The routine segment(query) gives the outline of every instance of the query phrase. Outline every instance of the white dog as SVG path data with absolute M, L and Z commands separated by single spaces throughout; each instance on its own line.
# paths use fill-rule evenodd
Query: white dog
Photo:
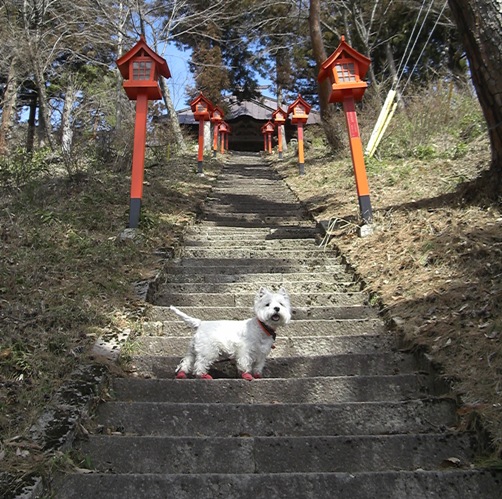
M 276 336 L 275 330 L 279 326 L 287 324 L 291 318 L 291 308 L 288 294 L 282 287 L 278 293 L 273 293 L 265 288 L 261 288 L 255 297 L 254 308 L 256 317 L 245 320 L 224 320 L 204 321 L 191 317 L 172 306 L 170 308 L 189 325 L 196 330 L 186 354 L 176 369 L 176 379 L 185 379 L 190 372 L 201 379 L 212 379 L 208 372 L 211 365 L 221 357 L 229 357 L 236 360 L 236 364 L 242 378 L 250 381 L 256 378 L 261 378 L 267 355 L 269 354 Z

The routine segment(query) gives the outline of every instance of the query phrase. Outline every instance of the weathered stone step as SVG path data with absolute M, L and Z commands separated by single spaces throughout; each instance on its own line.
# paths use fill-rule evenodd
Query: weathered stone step
M 137 499 L 142 496 L 151 499 L 165 499 L 167 490 L 170 497 L 182 498 L 213 499 L 217 497 L 247 499 L 265 498 L 284 499 L 365 499 L 383 498 L 388 499 L 429 499 L 433 498 L 450 499 L 484 499 L 500 497 L 502 482 L 500 474 L 487 471 L 463 469 L 457 470 L 446 469 L 441 471 L 397 471 L 349 473 L 272 473 L 256 474 L 249 471 L 244 474 L 193 474 L 189 475 L 147 474 L 128 473 L 124 474 L 73 474 L 68 477 L 57 498 L 74 499 L 95 499 L 97 490 L 102 498 L 111 499 Z
M 357 353 L 351 354 L 323 355 L 312 357 L 307 356 L 287 357 L 268 357 L 264 372 L 264 378 L 289 378 L 316 377 L 363 376 L 386 375 L 415 373 L 419 371 L 416 361 L 412 355 L 390 352 L 373 354 Z M 162 354 L 156 355 L 134 356 L 133 363 L 142 376 L 149 377 L 173 379 L 176 368 L 180 361 L 180 356 L 167 356 Z M 210 372 L 215 378 L 239 378 L 234 361 L 224 360 L 216 363 Z M 438 389 L 435 394 L 444 393 Z
M 346 319 L 362 320 L 377 317 L 375 310 L 368 306 L 321 306 L 293 307 L 291 314 L 294 321 L 298 320 L 319 319 L 327 320 Z M 204 307 L 182 306 L 180 310 L 192 317 L 204 320 L 240 320 L 249 318 L 253 303 L 249 303 L 248 306 L 224 306 Z M 175 317 L 175 314 L 167 308 L 162 309 L 156 308 L 158 316 L 155 320 L 168 320 Z M 169 315 L 162 315 L 165 313 Z
M 399 374 L 418 372 L 417 364 L 412 355 L 395 353 L 354 354 L 322 355 L 314 357 L 268 357 L 264 372 L 264 378 L 290 378 L 340 376 L 366 376 Z M 142 355 L 133 357 L 133 364 L 141 376 L 172 379 L 180 360 L 180 356 L 148 355 Z M 209 371 L 214 378 L 239 378 L 234 362 L 230 361 L 220 361 Z
M 260 199 L 268 199 L 272 200 L 276 199 L 281 200 L 283 199 L 294 200 L 294 197 L 290 190 L 278 188 L 277 181 L 275 180 L 260 182 L 258 179 L 256 184 L 252 181 L 251 180 L 219 183 L 213 190 L 213 195 L 219 195 L 226 194 L 235 198 L 242 196 L 239 202 L 247 200 L 251 198 Z
M 186 248 L 234 249 L 238 250 L 243 249 L 264 250 L 278 252 L 285 250 L 314 250 L 321 251 L 327 256 L 333 256 L 332 252 L 326 252 L 316 244 L 316 240 L 312 238 L 310 239 L 278 239 L 268 240 L 261 238 L 247 238 L 236 236 L 232 238 L 221 236 L 201 236 L 197 237 L 193 236 L 184 237 L 183 243 Z
M 292 249 L 288 248 L 284 249 L 255 248 L 251 247 L 247 248 L 222 248 L 200 247 L 188 247 L 183 248 L 181 255 L 182 259 L 211 259 L 228 260 L 235 263 L 236 259 L 249 259 L 258 260 L 258 265 L 261 260 L 277 262 L 278 263 L 291 261 L 308 263 L 304 261 L 310 259 L 321 264 L 340 264 L 340 258 L 335 256 L 331 253 L 325 253 L 320 248 L 304 249 Z M 251 265 L 251 261 L 246 264 Z
M 308 268 L 300 269 L 294 273 L 290 267 L 285 268 L 278 266 L 263 267 L 259 269 L 234 268 L 210 266 L 203 268 L 178 267 L 170 266 L 163 273 L 164 283 L 253 283 L 257 292 L 260 286 L 271 287 L 280 285 L 284 283 L 294 281 L 297 275 L 297 282 L 307 284 L 311 281 L 311 285 L 316 286 L 316 289 L 328 291 L 360 291 L 363 287 L 361 282 L 354 282 L 341 266 L 320 272 L 308 273 Z M 272 270 L 278 273 L 271 273 L 266 270 Z M 313 279 L 307 279 L 310 274 Z M 288 291 L 292 288 L 287 287 Z
M 353 352 L 366 353 L 373 350 L 380 352 L 390 347 L 388 339 L 370 332 L 366 335 L 359 335 L 355 334 L 351 336 L 346 335 L 347 330 L 342 331 L 332 330 L 332 336 L 316 336 L 312 338 L 305 334 L 305 336 L 286 336 L 286 333 L 279 330 L 277 339 L 274 344 L 275 348 L 270 352 L 269 357 L 286 357 L 305 356 L 316 357 L 320 355 L 331 354 L 335 355 Z M 181 336 L 182 332 L 178 331 L 174 336 L 145 336 L 137 338 L 135 342 L 140 353 L 149 355 L 162 353 L 171 356 L 184 356 L 192 336 Z M 337 333 L 346 333 L 342 336 L 336 336 Z M 316 330 L 311 330 L 313 334 Z
M 216 222 L 219 224 L 230 224 L 235 225 L 244 224 L 244 226 L 251 224 L 256 225 L 265 224 L 275 226 L 280 226 L 290 224 L 301 225 L 302 223 L 309 224 L 313 222 L 302 221 L 303 217 L 299 214 L 291 214 L 287 213 L 283 214 L 266 213 L 260 214 L 253 212 L 245 213 L 236 212 L 230 213 L 206 213 L 206 211 L 202 217 L 203 223 L 212 222 Z
M 290 229 L 311 228 L 315 227 L 315 223 L 297 218 L 267 217 L 262 218 L 258 217 L 245 219 L 217 217 L 203 220 L 204 226 L 212 226 L 223 227 L 225 226 L 233 228 L 237 227 L 246 228 L 253 228 L 263 226 L 272 229 L 276 228 L 285 229 Z
M 325 293 L 346 292 L 352 294 L 359 293 L 362 284 L 347 281 L 345 274 L 337 275 L 333 272 L 317 273 L 309 273 L 305 272 L 277 274 L 260 273 L 240 274 L 219 274 L 211 267 L 208 274 L 200 273 L 190 273 L 188 268 L 182 274 L 166 272 L 163 277 L 163 282 L 158 293 L 162 293 L 165 285 L 167 292 L 194 292 L 198 291 L 203 292 L 211 288 L 215 292 L 251 292 L 256 293 L 261 285 L 272 289 L 277 289 L 282 286 L 290 293 L 302 293 L 306 294 L 318 292 Z M 345 276 L 345 280 L 340 278 Z
M 383 323 L 380 319 L 356 320 L 322 320 L 295 320 L 277 330 L 277 339 L 275 343 L 277 352 L 282 349 L 290 349 L 297 352 L 301 355 L 302 346 L 310 349 L 317 343 L 320 348 L 330 348 L 324 353 L 338 353 L 339 348 L 344 348 L 354 341 L 354 351 L 359 345 L 357 337 L 359 336 L 364 344 L 369 343 L 375 335 L 382 335 L 385 330 Z M 176 337 L 185 336 L 190 336 L 192 331 L 181 319 L 169 320 L 158 320 L 154 314 L 152 319 L 144 323 L 143 328 L 144 334 Z M 378 339 L 383 345 L 387 346 L 392 342 L 392 338 L 383 336 Z M 311 352 L 318 351 L 314 347 Z M 324 354 L 320 350 L 318 355 Z
M 310 256 L 295 258 L 292 251 L 291 258 L 270 256 L 261 258 L 253 257 L 233 258 L 231 255 L 226 258 L 208 257 L 188 257 L 188 255 L 170 262 L 168 269 L 174 268 L 179 271 L 184 267 L 188 267 L 197 272 L 197 267 L 213 267 L 217 268 L 225 267 L 229 269 L 227 273 L 262 272 L 274 273 L 274 269 L 283 269 L 287 272 L 314 270 L 318 271 L 339 270 L 341 265 L 341 260 L 335 257 L 329 258 L 318 255 L 318 257 Z M 283 272 L 283 270 L 276 270 L 276 273 Z
M 117 399 L 126 401 L 145 402 L 149 401 L 179 403 L 188 401 L 203 403 L 246 403 L 251 404 L 262 403 L 307 403 L 311 404 L 324 403 L 387 401 L 397 401 L 409 399 L 417 399 L 425 386 L 428 376 L 415 374 L 398 374 L 389 376 L 358 376 L 285 379 L 284 378 L 255 380 L 251 382 L 239 379 L 218 379 L 210 380 L 188 379 L 183 380 L 167 379 L 159 379 L 149 380 L 129 378 L 125 379 L 115 379 L 113 383 L 113 391 Z
M 238 211 L 235 211 L 235 208 L 230 205 L 220 204 L 204 208 L 204 219 L 212 219 L 212 217 L 219 217 L 223 216 L 227 218 L 231 215 L 234 217 L 248 217 L 250 216 L 263 218 L 268 217 L 279 217 L 287 219 L 297 219 L 295 220 L 309 219 L 305 217 L 304 211 L 296 206 L 295 210 L 288 204 L 276 205 L 272 208 L 270 202 L 262 201 L 259 207 L 250 205 L 246 206 L 239 206 Z
M 90 436 L 89 441 L 82 444 L 83 451 L 94 456 L 93 465 L 97 470 L 118 473 L 134 472 L 141 473 L 231 473 L 335 472 L 352 472 L 393 470 L 397 467 L 402 470 L 437 469 L 445 460 L 454 457 L 465 463 L 470 463 L 473 457 L 469 447 L 469 437 L 447 433 L 434 434 L 367 436 L 311 437 L 199 437 L 123 436 Z
M 225 226 L 209 226 L 202 224 L 197 224 L 186 228 L 186 236 L 204 237 L 229 239 L 236 238 L 260 238 L 266 240 L 284 240 L 293 239 L 314 238 L 319 234 L 312 223 L 310 227 L 285 227 L 273 228 L 265 227 L 261 228 L 257 227 L 252 228 L 248 228 Z
M 169 285 L 165 285 L 162 290 L 164 293 L 156 295 L 155 301 L 157 305 L 174 305 L 178 307 L 185 306 L 215 307 L 219 306 L 226 307 L 237 307 L 252 306 L 256 292 L 256 287 L 250 288 L 250 293 L 233 293 L 229 291 L 218 291 L 214 289 L 214 285 L 208 286 L 208 291 L 189 292 L 186 287 L 184 292 L 169 293 Z M 321 306 L 329 306 L 346 307 L 361 306 L 367 304 L 367 295 L 360 293 L 312 293 L 307 295 L 289 293 L 290 301 L 297 307 L 305 307 L 310 305 Z
M 126 435 L 201 436 L 213 437 L 238 436 L 298 436 L 387 435 L 413 432 L 418 433 L 432 432 L 456 426 L 455 400 L 439 399 L 425 399 L 400 402 L 345 403 L 329 404 L 208 404 L 141 402 L 136 403 L 111 401 L 99 407 L 97 422 L 105 428 L 105 434 L 118 431 Z

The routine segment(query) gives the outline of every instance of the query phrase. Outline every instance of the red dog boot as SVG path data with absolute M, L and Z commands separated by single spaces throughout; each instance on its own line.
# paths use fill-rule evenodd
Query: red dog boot
M 176 373 L 176 379 L 187 379 L 187 376 L 185 372 L 181 370 Z
M 206 374 L 203 374 L 197 377 L 199 377 L 199 379 L 201 379 L 212 380 L 213 378 L 210 374 L 204 373 Z
M 243 372 L 241 375 L 241 378 L 248 381 L 252 381 L 254 378 L 251 374 L 247 372 Z

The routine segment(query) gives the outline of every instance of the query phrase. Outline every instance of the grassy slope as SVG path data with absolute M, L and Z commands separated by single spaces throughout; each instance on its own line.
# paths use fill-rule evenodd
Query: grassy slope
M 358 209 L 351 163 L 347 157 L 335 159 L 321 146 L 318 136 L 308 136 L 317 146 L 306 151 L 306 176 L 299 177 L 293 150 L 283 162 L 275 164 L 291 187 L 319 219 L 340 218 L 349 222 L 338 228 L 332 243 L 340 249 L 373 291 L 413 344 L 426 345 L 464 396 L 463 414 L 470 417 L 480 413 L 491 430 L 498 450 L 502 447 L 501 386 L 502 362 L 501 283 L 502 271 L 502 216 L 497 206 L 482 207 L 464 204 L 458 194 L 459 184 L 475 177 L 489 162 L 488 144 L 483 135 L 470 133 L 480 118 L 472 115 L 470 105 L 450 101 L 446 111 L 440 112 L 445 99 L 420 99 L 421 109 L 408 108 L 411 119 L 397 121 L 381 149 L 382 158 L 367 163 L 376 230 L 373 236 L 362 240 L 355 235 Z M 19 189 L 2 189 L 0 199 L 0 460 L 0 469 L 21 471 L 47 465 L 48 457 L 29 445 L 28 430 L 55 389 L 78 364 L 89 361 L 88 351 L 97 336 L 138 327 L 144 305 L 135 295 L 132 284 L 155 276 L 167 248 L 177 245 L 183 227 L 194 220 L 199 203 L 210 189 L 218 163 L 206 164 L 207 178 L 195 176 L 193 157 L 172 160 L 146 171 L 141 240 L 119 243 L 116 238 L 127 222 L 129 179 L 125 172 L 102 168 L 71 183 L 63 177 L 49 177 Z M 359 116 L 364 137 L 376 117 L 369 113 Z M 458 115 L 449 115 L 457 105 Z M 424 110 L 424 102 L 432 107 Z
M 336 226 L 331 244 L 345 255 L 389 315 L 394 318 L 410 347 L 425 346 L 432 359 L 441 364 L 446 377 L 452 380 L 463 401 L 462 411 L 464 425 L 473 425 L 480 416 L 489 429 L 499 458 L 502 447 L 502 216 L 500 205 L 481 206 L 466 204 L 462 198 L 462 184 L 476 177 L 482 169 L 488 167 L 490 158 L 488 140 L 482 135 L 464 145 L 461 156 L 431 155 L 425 159 L 406 157 L 382 161 L 369 160 L 367 166 L 374 217 L 375 233 L 365 239 L 357 237 L 358 203 L 350 158 L 335 159 L 318 147 L 306 152 L 306 175 L 299 176 L 295 157 L 290 152 L 287 160 L 276 165 L 292 189 L 314 214 L 318 220 L 341 219 Z
M 194 221 L 200 203 L 206 196 L 220 167 L 216 160 L 205 164 L 206 177 L 195 176 L 196 160 L 190 157 L 174 159 L 146 170 L 141 223 L 141 237 L 134 241 L 120 242 L 117 237 L 127 224 L 130 178 L 127 172 L 104 168 L 80 175 L 78 181 L 68 181 L 67 175 L 42 177 L 21 189 L 2 189 L 0 199 L 0 407 L 0 470 L 27 472 L 40 465 L 47 466 L 49 456 L 44 455 L 29 441 L 29 429 L 53 393 L 78 364 L 89 362 L 89 350 L 98 336 L 117 333 L 127 328 L 136 329 L 144 305 L 135 294 L 133 284 L 153 277 L 158 270 L 166 249 L 177 245 L 184 226 Z

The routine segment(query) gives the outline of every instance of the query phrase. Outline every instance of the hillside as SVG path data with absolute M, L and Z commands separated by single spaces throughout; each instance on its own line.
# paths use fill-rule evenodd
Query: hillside
M 289 185 L 319 221 L 334 221 L 330 244 L 340 252 L 354 269 L 403 342 L 403 348 L 424 348 L 431 360 L 436 363 L 461 397 L 464 424 L 476 428 L 479 420 L 489 429 L 499 458 L 502 447 L 502 279 L 502 216 L 500 205 L 468 203 L 462 196 L 470 182 L 489 166 L 490 155 L 488 142 L 483 134 L 463 145 L 462 155 L 429 152 L 424 158 L 413 156 L 381 160 L 368 160 L 367 166 L 374 217 L 374 234 L 366 238 L 357 237 L 358 208 L 357 197 L 350 158 L 333 159 L 319 148 L 311 148 L 306 154 L 306 175 L 299 176 L 295 156 L 276 165 Z
M 376 159 L 366 161 L 376 228 L 372 237 L 357 237 L 358 206 L 350 158 L 346 153 L 334 155 L 325 147 L 321 132 L 307 129 L 306 174 L 299 177 L 294 148 L 290 147 L 284 161 L 271 160 L 293 190 L 319 221 L 338 219 L 330 241 L 351 265 L 403 342 L 403 348 L 424 348 L 461 396 L 465 425 L 475 425 L 480 419 L 489 431 L 499 460 L 502 447 L 502 324 L 501 320 L 502 284 L 502 214 L 499 205 L 465 202 L 462 192 L 489 163 L 490 153 L 480 114 L 471 96 L 460 95 L 448 102 L 439 91 L 424 99 L 418 96 L 392 125 Z M 148 158 L 140 238 L 123 241 L 118 237 L 127 222 L 129 186 L 129 164 L 92 164 L 70 178 L 43 159 L 29 162 L 24 157 L 0 167 L 0 328 L 0 471 L 47 472 L 54 467 L 73 465 L 70 454 L 46 454 L 31 442 L 28 431 L 59 386 L 77 366 L 95 361 L 89 350 L 97 337 L 139 328 L 146 305 L 136 294 L 137 284 L 152 279 L 179 242 L 184 227 L 195 222 L 199 205 L 210 190 L 222 162 L 211 160 L 205 164 L 206 177 L 195 176 L 195 151 L 186 157 Z M 370 108 L 363 108 L 359 117 L 364 140 L 376 118 Z M 128 369 L 126 356 L 114 370 Z

